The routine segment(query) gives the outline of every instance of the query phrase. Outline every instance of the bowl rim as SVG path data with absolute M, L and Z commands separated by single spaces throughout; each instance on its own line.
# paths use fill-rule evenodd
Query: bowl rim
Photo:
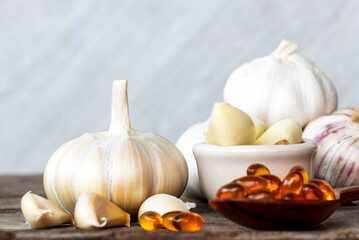
M 225 146 L 220 146 L 216 145 L 206 144 L 204 142 L 198 143 L 193 146 L 193 152 L 201 152 L 201 151 L 221 153 L 225 153 L 248 152 L 259 152 L 257 151 L 264 152 L 262 151 L 269 152 L 276 152 L 295 151 L 309 149 L 317 149 L 317 143 L 313 139 L 303 138 L 302 140 L 303 142 L 298 144 L 278 145 L 247 145 Z

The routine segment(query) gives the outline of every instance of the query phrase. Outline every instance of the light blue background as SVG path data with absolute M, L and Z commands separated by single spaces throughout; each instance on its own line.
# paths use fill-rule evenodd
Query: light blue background
M 298 52 L 315 62 L 332 80 L 339 93 L 339 106 L 358 106 L 359 48 L 359 1 L 322 0 L 274 1 L 265 0 L 231 1 L 209 0 L 147 1 L 14 1 L 0 1 L 0 174 L 19 173 L 41 173 L 51 153 L 63 143 L 84 133 L 107 130 L 110 120 L 111 81 L 115 79 L 129 79 L 130 112 L 132 124 L 137 129 L 155 132 L 175 142 L 185 129 L 195 123 L 204 120 L 209 116 L 213 103 L 222 100 L 223 87 L 230 73 L 242 63 L 270 53 L 284 37 L 299 44 Z

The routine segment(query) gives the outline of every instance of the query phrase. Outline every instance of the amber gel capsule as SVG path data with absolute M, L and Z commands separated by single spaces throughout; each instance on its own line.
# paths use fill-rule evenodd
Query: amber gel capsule
M 149 211 L 142 214 L 139 219 L 139 223 L 142 228 L 147 231 L 153 231 L 160 230 L 163 226 L 163 219 L 161 215 L 156 212 L 152 211 Z
M 260 176 L 245 176 L 232 181 L 238 183 L 242 186 L 243 186 L 246 192 L 249 193 L 252 191 L 260 189 L 268 189 L 269 185 L 269 182 L 265 179 Z
M 250 176 L 257 176 L 266 174 L 270 174 L 270 173 L 269 169 L 265 166 L 261 164 L 258 163 L 250 165 L 247 169 L 247 175 Z
M 304 168 L 300 166 L 296 166 L 292 168 L 291 169 L 289 172 L 289 173 L 296 172 L 300 173 L 302 176 L 303 180 L 303 184 L 309 183 L 308 182 L 308 175 Z
M 291 172 L 293 173 L 289 173 L 283 180 L 280 189 L 281 194 L 284 195 L 288 193 L 291 193 L 300 194 L 303 185 L 303 181 L 302 176 L 300 173 L 296 172 Z
M 166 229 L 173 231 L 178 231 L 178 229 L 174 227 L 173 222 L 173 218 L 179 214 L 183 212 L 180 211 L 172 211 L 174 212 L 169 212 L 165 214 L 162 216 L 163 220 L 163 224 Z
M 261 189 L 253 191 L 247 195 L 248 200 L 249 199 L 256 200 L 260 200 L 273 199 L 272 195 L 269 190 L 264 189 Z
M 282 197 L 283 200 L 304 200 L 302 196 L 294 193 L 286 193 L 288 194 L 284 194 Z
M 174 217 L 173 220 L 173 226 L 180 231 L 193 232 L 198 231 L 202 228 L 204 224 L 204 220 L 203 219 L 199 214 L 191 212 L 182 212 Z
M 303 185 L 302 192 L 302 194 L 306 200 L 322 200 L 324 199 L 324 195 L 320 188 L 316 185 L 312 183 L 308 183 L 308 184 Z
M 323 193 L 325 201 L 326 200 L 335 200 L 335 195 L 334 191 L 330 185 L 330 184 L 325 181 L 317 179 L 312 179 L 314 180 L 310 180 L 309 183 L 312 183 L 316 185 L 320 188 Z
M 270 174 L 264 174 L 266 175 L 261 175 L 261 177 L 262 177 L 268 181 L 269 183 L 268 190 L 271 191 L 276 191 L 280 188 L 281 182 L 281 181 L 277 176 Z
M 236 182 L 232 182 L 230 183 L 225 185 L 221 187 L 218 191 L 216 195 L 216 198 L 222 199 L 227 198 L 243 198 L 245 195 L 245 191 L 243 187 L 239 184 Z

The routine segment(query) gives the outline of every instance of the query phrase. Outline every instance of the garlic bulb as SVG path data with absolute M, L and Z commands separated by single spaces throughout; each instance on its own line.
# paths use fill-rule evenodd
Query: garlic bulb
M 314 161 L 315 171 L 315 177 L 326 180 L 328 182 L 334 187 L 342 187 L 354 185 L 359 185 L 359 108 L 345 108 L 336 111 L 330 115 L 322 116 L 308 124 L 303 133 L 303 137 L 314 139 L 318 145 L 318 151 Z
M 22 197 L 21 202 L 21 209 L 24 216 L 26 220 L 32 228 L 45 228 L 54 227 L 60 225 L 64 223 L 68 223 L 72 224 L 73 222 L 72 218 L 65 212 L 60 208 L 50 201 L 38 195 L 28 192 Z
M 83 192 L 76 203 L 74 216 L 77 228 L 84 229 L 92 229 L 124 225 L 125 226 L 130 227 L 130 215 L 113 203 L 106 198 L 98 194 L 91 192 Z
M 315 118 L 321 115 L 330 113 L 336 109 L 337 105 L 337 94 L 335 88 L 327 77 L 310 61 L 304 57 L 294 53 L 297 47 L 294 43 L 284 40 L 283 39 L 277 49 L 268 56 L 256 59 L 251 62 L 243 64 L 231 74 L 224 88 L 224 101 L 229 103 L 245 112 L 251 116 L 255 116 L 264 121 L 266 128 L 283 119 L 290 118 L 299 122 L 302 127 Z
M 188 183 L 182 197 L 186 199 L 205 199 L 205 198 L 201 191 L 200 186 L 198 174 L 197 164 L 194 156 L 192 150 L 193 146 L 198 143 L 205 141 L 205 137 L 204 132 L 207 128 L 208 124 L 208 121 L 205 122 L 197 123 L 186 130 L 177 141 L 176 145 L 184 156 L 187 162 L 189 174 Z
M 255 140 L 256 132 L 255 126 L 252 120 L 246 113 L 235 107 L 234 107 L 227 103 L 216 103 L 213 108 L 208 127 L 206 134 L 205 143 L 208 144 L 223 146 L 244 145 L 249 145 L 254 144 Z
M 187 183 L 188 175 L 187 165 L 183 156 L 176 146 L 164 138 L 153 133 L 136 130 L 130 127 L 127 92 L 127 81 L 113 81 L 112 97 L 111 122 L 108 132 L 87 133 L 66 143 L 55 151 L 49 160 L 44 173 L 44 188 L 48 198 L 73 216 L 76 201 L 83 192 L 90 191 L 105 197 L 130 214 L 135 215 L 144 200 L 157 193 L 166 193 L 176 196 L 180 196 L 184 190 Z
M 162 216 L 163 215 L 169 212 L 175 211 L 188 212 L 189 212 L 189 209 L 193 208 L 197 205 L 193 203 L 186 203 L 184 202 L 180 199 L 170 195 L 166 194 L 157 194 L 155 195 L 150 197 L 143 202 L 138 212 L 138 219 L 144 213 L 149 211 L 153 211 L 156 212 Z

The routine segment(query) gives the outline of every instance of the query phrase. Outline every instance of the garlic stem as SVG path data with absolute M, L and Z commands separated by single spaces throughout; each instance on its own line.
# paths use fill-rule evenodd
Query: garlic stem
M 298 47 L 298 45 L 294 43 L 284 39 L 282 39 L 278 47 L 273 51 L 271 55 L 272 55 L 279 58 L 283 58 L 292 54 Z
M 129 135 L 131 131 L 131 127 L 129 117 L 128 95 L 127 94 L 127 80 L 114 80 L 112 87 L 112 93 L 111 116 L 111 121 L 108 133 L 109 136 L 114 136 L 121 135 L 119 136 Z

